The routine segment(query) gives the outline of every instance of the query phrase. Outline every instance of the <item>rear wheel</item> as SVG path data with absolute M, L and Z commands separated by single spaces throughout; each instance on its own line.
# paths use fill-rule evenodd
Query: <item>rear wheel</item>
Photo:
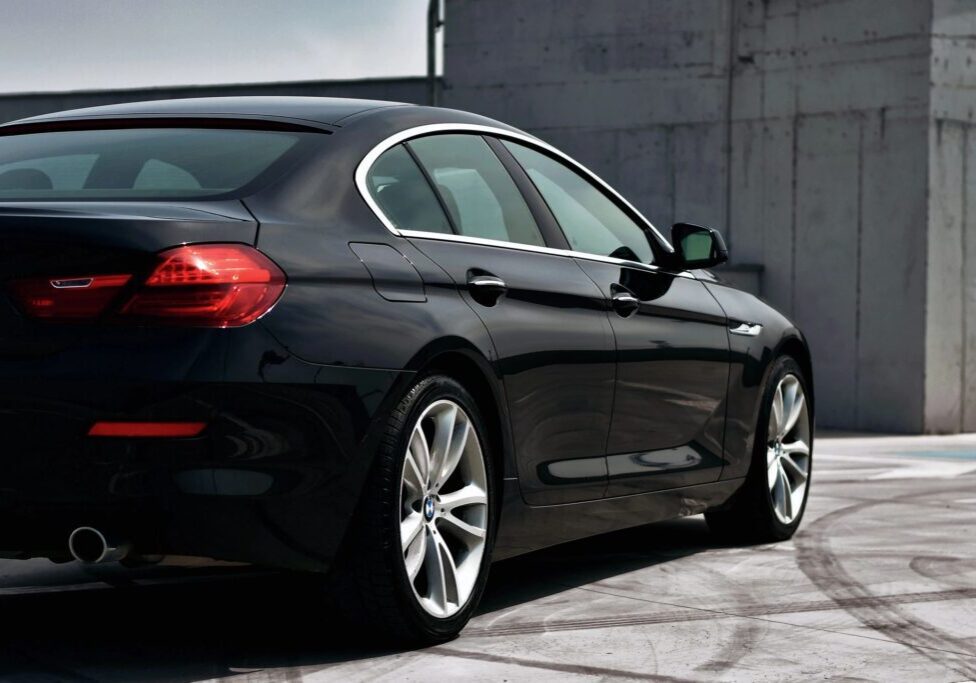
M 782 357 L 774 364 L 764 396 L 755 439 L 752 463 L 745 483 L 724 508 L 707 512 L 705 516 L 710 529 L 719 536 L 731 541 L 770 542 L 789 539 L 799 526 L 806 504 L 810 481 L 813 442 L 812 411 L 807 399 L 806 381 L 800 366 L 791 357 Z
M 336 573 L 336 598 L 351 618 L 400 642 L 433 643 L 453 638 L 468 621 L 479 600 L 486 581 L 493 534 L 493 504 L 492 469 L 480 413 L 468 392 L 452 378 L 434 375 L 418 381 L 394 411 L 354 523 Z

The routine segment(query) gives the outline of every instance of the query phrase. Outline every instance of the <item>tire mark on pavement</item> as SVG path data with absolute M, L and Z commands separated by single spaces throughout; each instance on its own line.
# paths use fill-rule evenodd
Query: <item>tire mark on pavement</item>
M 976 573 L 976 558 L 967 558 L 940 556 L 916 556 L 909 562 L 909 567 L 918 574 L 927 578 L 950 583 L 947 579 L 954 578 L 961 574 Z
M 531 668 L 548 670 L 562 673 L 623 679 L 654 681 L 676 683 L 683 683 L 687 680 L 668 676 L 585 665 L 570 664 L 488 654 L 488 653 L 459 650 L 442 646 L 437 646 L 426 650 L 424 652 L 445 656 Z
M 763 637 L 767 629 L 767 625 L 755 620 L 738 620 L 730 637 L 724 641 L 718 653 L 710 657 L 708 661 L 696 667 L 695 671 L 707 672 L 717 675 L 721 674 L 735 667 L 753 648 Z
M 684 609 L 584 619 L 521 623 L 477 628 L 469 627 L 462 633 L 466 637 L 488 637 L 531 634 L 558 631 L 582 630 L 675 623 L 681 622 L 711 620 L 718 618 L 756 617 L 846 609 L 869 605 L 879 601 L 895 605 L 970 599 L 976 599 L 976 588 L 958 588 L 949 590 L 865 597 L 859 596 L 834 599 L 773 604 L 756 604 L 745 607 L 723 606 L 692 607 L 675 605 Z M 652 600 L 647 601 L 663 605 L 670 604 Z M 616 597 L 629 597 L 624 594 Z
M 710 655 L 706 661 L 696 667 L 695 671 L 708 672 L 717 675 L 731 669 L 753 649 L 763 637 L 767 629 L 767 625 L 754 620 L 735 620 L 732 632 L 728 638 L 723 638 L 718 651 Z M 748 584 L 744 586 L 730 577 L 730 572 L 721 572 L 709 567 L 704 567 L 715 579 L 713 586 L 718 587 L 723 584 L 735 601 L 731 611 L 739 612 L 761 602 L 760 598 Z
M 846 571 L 831 548 L 828 532 L 836 522 L 874 506 L 886 504 L 886 500 L 856 503 L 827 514 L 813 521 L 805 530 L 793 539 L 797 549 L 796 562 L 801 571 L 827 596 L 868 628 L 888 637 L 932 661 L 970 679 L 976 678 L 976 655 L 971 644 L 941 631 L 930 624 L 899 609 L 897 605 L 875 594 Z M 890 500 L 901 500 L 969 491 L 971 486 L 926 491 L 896 496 Z

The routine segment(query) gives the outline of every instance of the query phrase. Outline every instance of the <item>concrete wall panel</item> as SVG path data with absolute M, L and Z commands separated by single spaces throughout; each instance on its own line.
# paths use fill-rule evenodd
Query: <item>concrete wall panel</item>
M 859 188 L 860 177 L 858 152 L 861 124 L 855 116 L 803 119 L 797 129 L 796 206 L 796 253 L 794 307 L 795 319 L 808 336 L 813 357 L 817 359 L 818 418 L 823 425 L 851 424 L 856 411 L 857 367 L 856 335 L 858 263 L 856 246 L 859 215 Z
M 445 99 L 451 105 L 478 110 L 539 133 L 585 161 L 615 183 L 661 227 L 675 220 L 701 222 L 726 230 L 735 268 L 770 302 L 795 317 L 813 343 L 820 392 L 820 423 L 834 427 L 916 430 L 923 428 L 927 228 L 928 148 L 933 5 L 945 14 L 967 14 L 966 0 L 609 0 L 602 2 L 539 0 L 504 12 L 500 0 L 473 3 L 449 0 Z M 943 80 L 970 87 L 970 65 L 955 54 Z M 466 25 L 452 31 L 453 16 L 462 16 Z M 976 38 L 957 28 L 952 40 Z
M 675 222 L 688 222 L 725 229 L 726 224 L 726 157 L 723 152 L 726 143 L 727 127 L 724 123 L 692 126 L 678 126 L 673 129 L 673 143 L 674 209 L 673 213 Z
M 936 433 L 960 431 L 962 423 L 962 390 L 964 317 L 962 288 L 963 282 L 963 179 L 965 130 L 962 125 L 938 120 L 930 132 L 930 177 L 928 211 L 926 318 L 925 407 L 925 430 Z
M 652 128 L 626 130 L 617 132 L 618 170 L 615 187 L 664 234 L 668 236 L 670 227 L 674 222 L 674 192 L 673 177 L 669 172 L 671 165 L 671 146 L 672 132 L 670 128 L 661 126 Z
M 927 117 L 890 121 L 876 113 L 864 120 L 861 150 L 861 207 L 859 253 L 860 270 L 858 318 L 857 395 L 857 428 L 874 431 L 918 432 L 923 429 L 925 338 L 925 274 L 927 195 L 924 183 L 918 183 L 918 169 L 927 167 Z
M 764 121 L 762 129 L 762 197 L 761 236 L 762 256 L 754 261 L 763 265 L 763 297 L 788 315 L 794 315 L 794 266 L 798 258 L 805 257 L 797 254 L 795 246 L 795 158 L 794 153 L 795 119 Z M 740 232 L 742 225 L 736 222 L 735 230 Z
M 962 289 L 964 310 L 963 383 L 962 430 L 969 432 L 976 431 L 976 132 L 968 126 L 965 130 L 965 143 L 963 163 L 963 249 L 964 267 Z

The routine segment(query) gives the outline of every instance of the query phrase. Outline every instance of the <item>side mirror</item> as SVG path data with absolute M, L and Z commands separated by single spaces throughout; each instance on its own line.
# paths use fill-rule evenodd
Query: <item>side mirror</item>
M 723 238 L 718 231 L 707 227 L 684 223 L 677 223 L 671 228 L 672 241 L 675 251 L 676 267 L 683 269 L 711 268 L 728 260 L 729 254 Z

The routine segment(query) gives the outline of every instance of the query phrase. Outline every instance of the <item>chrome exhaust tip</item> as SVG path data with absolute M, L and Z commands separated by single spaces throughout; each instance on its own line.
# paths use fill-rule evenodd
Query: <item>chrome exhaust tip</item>
M 129 543 L 105 534 L 94 527 L 78 527 L 70 535 L 68 541 L 68 548 L 73 558 L 82 563 L 91 564 L 120 561 L 129 554 L 131 547 Z

